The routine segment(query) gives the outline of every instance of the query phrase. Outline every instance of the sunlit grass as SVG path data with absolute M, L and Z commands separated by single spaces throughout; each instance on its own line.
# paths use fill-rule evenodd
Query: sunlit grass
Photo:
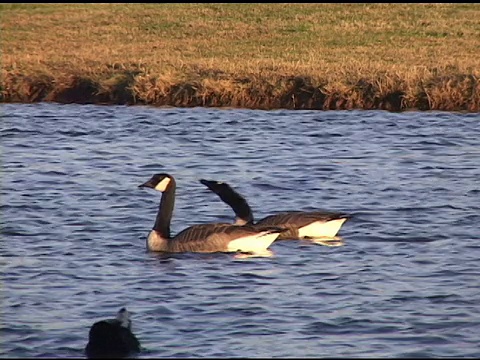
M 1 4 L 2 101 L 68 100 L 67 88 L 75 89 L 78 97 L 78 83 L 94 92 L 83 101 L 145 103 L 180 106 L 220 106 L 314 108 L 411 108 L 478 111 L 480 107 L 478 78 L 480 74 L 480 6 L 475 4 L 183 4 Z

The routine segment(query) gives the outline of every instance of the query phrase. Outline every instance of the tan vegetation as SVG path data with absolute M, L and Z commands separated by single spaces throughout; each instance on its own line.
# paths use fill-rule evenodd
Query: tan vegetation
M 67 103 L 141 104 L 180 106 L 240 107 L 262 109 L 282 108 L 295 109 L 356 109 L 480 111 L 480 4 L 189 4 L 0 4 L 1 20 L 2 77 L 0 83 L 0 102 L 24 102 L 53 101 Z

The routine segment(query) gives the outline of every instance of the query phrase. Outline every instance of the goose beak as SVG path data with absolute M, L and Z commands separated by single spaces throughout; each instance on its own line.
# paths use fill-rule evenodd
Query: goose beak
M 152 180 L 148 180 L 148 181 L 138 186 L 138 188 L 146 188 L 144 187 L 151 188 L 155 188 L 155 185 L 153 185 Z

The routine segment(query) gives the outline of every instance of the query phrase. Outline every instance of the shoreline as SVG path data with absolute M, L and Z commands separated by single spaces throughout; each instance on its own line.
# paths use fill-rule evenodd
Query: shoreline
M 305 76 L 281 76 L 266 79 L 258 76 L 224 79 L 223 83 L 211 78 L 198 76 L 178 82 L 160 83 L 162 78 L 129 71 L 120 71 L 102 81 L 85 76 L 73 75 L 64 75 L 57 78 L 43 74 L 27 75 L 8 73 L 2 77 L 1 85 L 0 103 L 30 103 L 45 102 L 110 105 L 140 105 L 182 107 L 239 108 L 265 110 L 283 109 L 296 110 L 383 110 L 395 112 L 408 111 L 429 111 L 480 112 L 480 80 L 472 74 L 439 75 L 410 82 L 397 78 L 393 85 L 382 88 L 381 84 L 392 83 L 390 76 L 374 76 L 370 79 L 363 78 L 330 84 L 325 81 L 317 81 Z

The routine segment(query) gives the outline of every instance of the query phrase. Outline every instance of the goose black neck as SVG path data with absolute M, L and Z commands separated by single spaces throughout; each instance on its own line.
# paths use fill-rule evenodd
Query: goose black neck
M 253 224 L 254 220 L 253 214 L 251 209 L 244 197 L 231 188 L 230 188 L 228 192 L 224 191 L 217 193 L 220 198 L 223 201 L 231 207 L 235 213 L 236 217 L 244 221 L 248 224 Z
M 160 202 L 159 208 L 154 226 L 154 230 L 158 232 L 161 236 L 166 238 L 170 238 L 170 225 L 174 207 L 175 199 L 175 193 L 176 187 L 175 183 L 173 179 L 171 181 L 167 189 L 162 192 L 162 196 Z

